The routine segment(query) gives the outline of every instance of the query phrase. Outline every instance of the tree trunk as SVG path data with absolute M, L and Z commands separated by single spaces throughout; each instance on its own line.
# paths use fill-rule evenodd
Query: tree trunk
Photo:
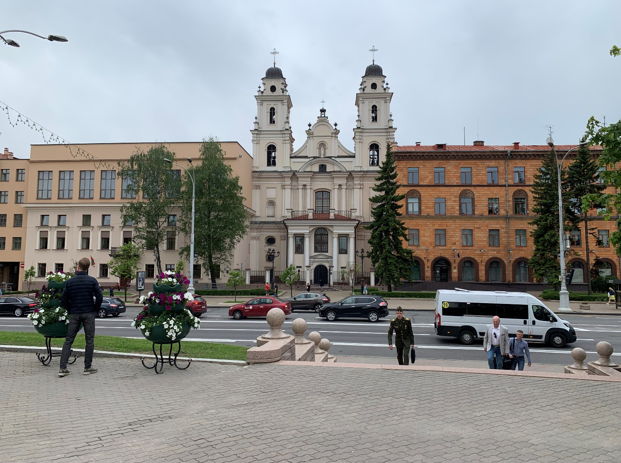
M 127 301 L 127 285 L 125 285 L 124 288 L 124 299 L 126 303 Z
M 208 257 L 208 265 L 210 274 L 210 278 L 212 286 L 212 289 L 217 289 L 217 286 L 215 274 L 216 269 L 211 254 L 209 254 Z
M 584 214 L 585 232 L 585 238 L 586 260 L 587 267 L 585 270 L 587 277 L 588 295 L 591 295 L 591 286 L 590 263 L 590 257 L 589 242 L 588 219 L 588 212 Z

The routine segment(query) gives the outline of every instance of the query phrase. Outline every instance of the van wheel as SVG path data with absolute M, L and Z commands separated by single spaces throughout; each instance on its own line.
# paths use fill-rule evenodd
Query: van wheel
M 565 347 L 566 343 L 566 339 L 564 335 L 559 333 L 553 333 L 550 337 L 548 341 L 551 346 L 556 348 L 560 348 Z
M 469 345 L 473 343 L 475 338 L 474 334 L 469 330 L 464 330 L 460 332 L 459 337 L 459 341 L 463 344 Z

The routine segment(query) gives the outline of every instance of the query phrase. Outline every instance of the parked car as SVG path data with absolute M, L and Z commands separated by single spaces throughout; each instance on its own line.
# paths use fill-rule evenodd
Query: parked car
M 296 310 L 315 310 L 317 313 L 325 303 L 329 303 L 330 299 L 327 295 L 318 293 L 301 293 L 292 298 L 282 299 L 282 300 L 290 303 L 292 312 Z
M 334 303 L 324 304 L 318 313 L 320 317 L 323 317 L 330 321 L 333 321 L 339 318 L 348 318 L 357 317 L 366 318 L 372 322 L 376 322 L 381 318 L 389 315 L 387 302 L 380 296 L 364 295 L 362 296 L 351 296 Z
M 241 304 L 236 304 L 231 307 L 228 314 L 237 320 L 247 317 L 265 317 L 271 308 L 280 308 L 288 316 L 291 312 L 291 304 L 272 296 L 266 296 L 253 299 Z
M 190 310 L 194 316 L 200 318 L 207 310 L 207 305 L 205 300 L 199 295 L 193 294 L 193 300 L 186 302 L 186 308 Z
M 31 298 L 25 297 L 4 296 L 0 296 L 0 313 L 8 313 L 12 314 L 17 317 L 20 317 L 26 314 L 33 312 L 38 306 L 37 302 Z
M 112 315 L 114 317 L 118 317 L 122 313 L 126 312 L 126 308 L 125 304 L 121 299 L 117 298 L 104 297 L 100 308 L 97 314 L 98 318 L 105 318 L 109 315 Z

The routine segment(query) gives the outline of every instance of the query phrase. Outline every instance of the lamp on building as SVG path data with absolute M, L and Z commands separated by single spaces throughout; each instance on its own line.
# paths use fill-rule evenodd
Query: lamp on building
M 46 37 L 27 31 L 21 30 L 6 30 L 4 31 L 0 31 L 0 39 L 7 45 L 14 47 L 20 47 L 19 43 L 11 39 L 5 39 L 2 34 L 9 33 L 23 33 L 35 36 L 39 38 L 57 42 L 68 42 L 68 39 L 63 36 L 57 35 L 49 35 Z
M 276 249 L 272 248 L 267 251 L 266 255 L 266 259 L 267 261 L 272 263 L 272 266 L 270 278 L 270 285 L 273 290 L 274 287 L 274 272 L 275 258 L 279 256 L 280 255 L 280 251 L 276 251 Z

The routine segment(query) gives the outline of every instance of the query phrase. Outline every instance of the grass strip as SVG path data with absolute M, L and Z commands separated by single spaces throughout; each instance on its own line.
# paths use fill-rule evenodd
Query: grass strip
M 180 356 L 195 358 L 205 358 L 227 360 L 246 360 L 247 347 L 216 343 L 189 341 L 182 341 Z M 95 349 L 99 350 L 123 353 L 152 354 L 152 343 L 144 339 L 131 339 L 119 337 L 96 335 L 95 340 Z M 45 338 L 37 332 L 32 333 L 0 331 L 0 345 L 31 346 L 45 348 Z M 85 338 L 83 334 L 79 334 L 74 341 L 73 347 L 80 349 L 85 348 Z M 64 340 L 63 338 L 52 339 L 52 347 L 62 347 Z

